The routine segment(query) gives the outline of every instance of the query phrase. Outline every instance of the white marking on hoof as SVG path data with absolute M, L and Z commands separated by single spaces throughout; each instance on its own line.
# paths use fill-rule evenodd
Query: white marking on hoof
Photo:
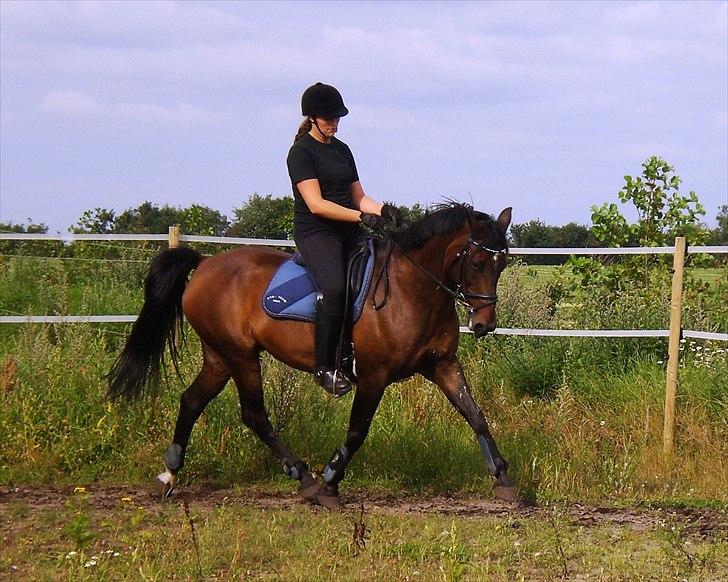
M 168 468 L 165 472 L 158 475 L 157 479 L 166 484 L 170 484 L 174 485 L 177 479 L 176 475 L 172 474 Z
M 168 469 L 165 472 L 158 475 L 156 480 L 158 492 L 164 500 L 169 497 L 174 489 L 178 478 Z

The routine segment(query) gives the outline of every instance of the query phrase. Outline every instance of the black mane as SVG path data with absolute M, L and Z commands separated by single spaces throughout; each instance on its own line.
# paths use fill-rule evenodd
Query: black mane
M 496 244 L 499 248 L 506 248 L 507 244 L 506 238 L 501 232 L 493 217 L 482 212 L 476 211 L 468 204 L 451 201 L 437 204 L 428 209 L 424 217 L 415 221 L 404 230 L 396 234 L 395 238 L 400 248 L 405 251 L 414 250 L 420 248 L 434 236 L 453 233 L 470 217 L 476 222 L 484 223 L 489 227 L 488 244 Z

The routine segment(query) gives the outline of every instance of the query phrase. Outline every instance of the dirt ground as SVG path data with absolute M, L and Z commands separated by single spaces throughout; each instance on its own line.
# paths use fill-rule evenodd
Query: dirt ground
M 681 525 L 700 537 L 728 535 L 728 508 L 625 508 L 592 506 L 575 503 L 540 506 L 523 503 L 509 503 L 470 496 L 456 495 L 452 496 L 442 495 L 433 496 L 383 495 L 357 491 L 342 494 L 343 507 L 341 511 L 360 511 L 362 503 L 368 515 L 424 515 L 488 517 L 509 516 L 547 520 L 556 511 L 573 525 L 590 526 L 611 526 L 637 531 L 641 531 L 659 526 L 667 521 Z M 144 488 L 102 485 L 89 485 L 83 491 L 87 503 L 96 510 L 111 509 L 118 506 L 119 498 L 129 498 L 137 506 L 153 509 L 161 504 L 182 504 L 186 502 L 201 509 L 235 505 L 260 509 L 286 509 L 308 504 L 293 493 L 268 492 L 257 489 L 221 488 L 200 486 L 186 487 L 177 491 L 164 502 Z M 21 503 L 33 510 L 61 509 L 79 491 L 73 487 L 29 486 L 0 486 L 0 509 L 3 513 L 9 504 Z

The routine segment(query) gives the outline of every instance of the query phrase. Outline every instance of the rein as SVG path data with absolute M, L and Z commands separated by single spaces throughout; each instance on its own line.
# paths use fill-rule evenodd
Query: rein
M 507 253 L 507 249 L 495 250 L 488 247 L 470 237 L 460 251 L 456 255 L 451 268 L 457 260 L 461 259 L 459 279 L 456 288 L 452 289 L 426 268 L 418 263 L 404 251 L 398 243 L 387 233 L 381 233 L 382 238 L 386 240 L 385 256 L 384 261 L 375 282 L 372 298 L 373 308 L 377 310 L 383 308 L 387 301 L 389 284 L 388 265 L 395 246 L 409 262 L 435 282 L 436 287 L 451 295 L 455 301 L 465 307 L 471 317 L 483 308 L 497 303 L 497 294 L 491 294 L 472 292 L 467 290 L 465 278 L 467 265 L 466 258 L 471 246 L 475 246 L 480 249 L 498 255 Z M 376 297 L 379 286 L 382 281 L 384 282 L 384 296 L 381 302 L 377 303 Z M 474 307 L 468 302 L 469 298 L 485 301 L 480 306 Z

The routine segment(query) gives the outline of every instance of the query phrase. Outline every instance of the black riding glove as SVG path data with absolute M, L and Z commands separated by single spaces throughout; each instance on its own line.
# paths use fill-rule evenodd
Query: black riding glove
M 369 213 L 361 213 L 360 219 L 361 223 L 376 232 L 384 232 L 388 225 L 386 219 L 381 216 L 377 214 Z
M 394 205 L 389 203 L 384 203 L 381 209 L 381 216 L 388 221 L 392 229 L 397 229 L 404 225 L 404 218 L 402 213 L 399 208 Z

